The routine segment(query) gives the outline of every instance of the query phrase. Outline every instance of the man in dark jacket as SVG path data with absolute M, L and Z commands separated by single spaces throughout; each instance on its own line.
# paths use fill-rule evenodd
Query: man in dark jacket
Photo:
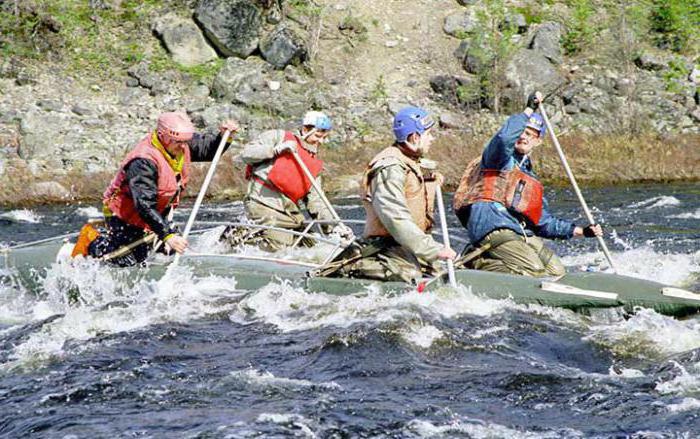
M 582 228 L 567 220 L 557 218 L 550 214 L 547 201 L 543 194 L 544 188 L 533 171 L 529 155 L 534 148 L 541 144 L 546 131 L 542 117 L 534 112 L 542 99 L 540 93 L 534 93 L 528 100 L 528 106 L 523 113 L 511 116 L 487 145 L 481 157 L 470 163 L 465 171 L 454 197 L 454 209 L 462 224 L 466 227 L 471 244 L 476 247 L 488 244 L 491 248 L 470 264 L 472 268 L 493 271 L 535 276 L 559 276 L 566 272 L 561 260 L 538 237 L 553 239 L 568 239 L 582 236 L 591 237 L 602 236 L 601 225 L 592 225 Z
M 155 238 L 163 243 L 166 251 L 184 252 L 189 244 L 180 234 L 168 218 L 179 203 L 180 196 L 189 181 L 191 162 L 212 161 L 224 131 L 236 132 L 239 128 L 236 121 L 228 120 L 220 126 L 218 135 L 199 134 L 194 132 L 194 127 L 187 114 L 176 112 L 160 114 L 155 130 L 142 139 L 123 161 L 119 170 L 104 194 L 103 201 L 107 231 L 94 239 L 87 247 L 87 254 L 96 258 L 107 257 L 110 263 L 120 266 L 133 266 L 145 260 Z M 111 257 L 119 250 L 119 257 Z

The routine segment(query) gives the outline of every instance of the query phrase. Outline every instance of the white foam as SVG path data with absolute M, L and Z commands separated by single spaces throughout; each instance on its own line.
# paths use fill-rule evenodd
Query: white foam
M 75 210 L 75 214 L 81 216 L 89 218 L 101 218 L 104 214 L 94 206 L 89 206 L 87 207 L 82 207 L 78 208 Z
M 21 343 L 13 347 L 8 357 L 10 361 L 0 366 L 0 370 L 29 369 L 42 366 L 49 362 L 77 352 L 73 350 L 66 350 L 66 346 L 76 346 L 70 341 L 81 341 L 89 349 L 91 340 L 98 336 L 136 330 L 151 325 L 166 322 L 185 322 L 204 316 L 229 311 L 234 305 L 222 302 L 213 292 L 235 288 L 235 280 L 212 276 L 195 280 L 187 267 L 180 267 L 169 276 L 159 280 L 126 280 L 127 270 L 108 269 L 87 259 L 69 264 L 58 263 L 52 266 L 44 283 L 44 290 L 39 301 L 34 302 L 31 311 L 35 320 L 58 314 L 64 315 L 42 326 Z M 80 295 L 80 304 L 69 304 L 67 291 L 78 288 Z M 115 302 L 115 306 L 104 306 Z
M 0 217 L 8 219 L 15 222 L 40 223 L 42 218 L 42 216 L 29 209 L 20 209 L 18 210 L 14 210 L 4 213 L 0 214 Z
M 676 404 L 671 404 L 667 405 L 667 410 L 673 413 L 678 413 L 688 411 L 697 411 L 700 407 L 700 400 L 693 398 L 684 398 L 680 403 Z
M 428 348 L 436 341 L 443 338 L 445 334 L 437 328 L 428 324 L 420 324 L 418 325 L 409 325 L 402 333 L 402 337 L 408 342 L 416 346 L 423 348 Z
M 256 423 L 272 423 L 280 425 L 287 425 L 295 428 L 295 432 L 294 437 L 297 437 L 300 432 L 304 437 L 313 438 L 317 437 L 310 426 L 311 421 L 301 415 L 290 413 L 278 414 L 280 413 L 263 413 L 257 416 Z M 298 428 L 299 432 L 296 431 Z
M 628 205 L 628 208 L 636 209 L 638 208 L 651 209 L 655 208 L 673 206 L 677 206 L 681 205 L 680 200 L 673 196 L 658 196 L 652 198 Z
M 661 315 L 650 309 L 639 309 L 628 319 L 620 319 L 616 321 L 598 323 L 594 321 L 589 330 L 589 334 L 584 339 L 609 347 L 619 355 L 636 356 L 645 358 L 663 356 L 679 353 L 694 349 L 700 348 L 700 321 L 695 319 L 680 321 L 673 318 Z
M 444 425 L 436 425 L 428 421 L 415 419 L 409 422 L 406 427 L 409 432 L 425 438 L 440 437 L 452 437 L 465 435 L 470 438 L 479 439 L 517 438 L 522 439 L 558 439 L 563 437 L 574 438 L 584 437 L 582 433 L 572 429 L 568 429 L 546 432 L 535 432 L 525 431 L 509 428 L 505 426 L 485 421 L 470 419 L 461 420 L 455 419 L 451 423 Z
M 292 286 L 289 282 L 283 281 L 269 284 L 243 299 L 235 313 L 231 315 L 231 319 L 238 322 L 253 319 L 261 320 L 274 325 L 284 332 L 313 329 L 327 326 L 348 327 L 356 323 L 370 321 L 377 323 L 403 321 L 408 317 L 413 317 L 418 309 L 447 318 L 463 315 L 487 316 L 500 313 L 514 305 L 510 302 L 479 298 L 471 294 L 469 290 L 463 287 L 457 292 L 448 287 L 420 294 L 414 290 L 394 295 L 385 294 L 374 286 L 370 287 L 362 294 L 342 296 L 306 292 L 302 288 Z
M 672 364 L 678 372 L 678 374 L 668 381 L 661 380 L 655 385 L 655 390 L 662 394 L 697 394 L 700 390 L 700 363 L 696 363 L 686 367 L 674 361 Z
M 258 389 L 275 388 L 286 388 L 290 389 L 307 388 L 319 389 L 333 391 L 343 390 L 341 386 L 334 382 L 323 382 L 317 383 L 306 380 L 294 379 L 278 377 L 269 372 L 261 372 L 255 369 L 249 369 L 245 370 L 231 372 L 230 376 L 235 380 Z
M 680 214 L 672 215 L 667 216 L 667 218 L 686 219 L 700 219 L 700 208 L 692 212 L 688 212 Z
M 667 254 L 656 252 L 649 246 L 645 246 L 621 252 L 614 252 L 611 256 L 616 265 L 616 272 L 619 274 L 658 282 L 671 285 L 680 285 L 694 274 L 700 272 L 700 250 L 690 254 L 675 253 Z M 563 257 L 564 265 L 586 267 L 593 261 L 600 258 L 600 254 L 596 252 Z

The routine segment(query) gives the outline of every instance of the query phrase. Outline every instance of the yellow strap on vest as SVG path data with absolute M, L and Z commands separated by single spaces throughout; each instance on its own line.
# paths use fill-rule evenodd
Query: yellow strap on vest
M 161 152 L 173 171 L 177 174 L 181 173 L 183 168 L 185 159 L 185 155 L 181 154 L 174 158 L 168 152 L 158 139 L 157 132 L 154 131 L 152 137 L 151 143 L 157 150 Z

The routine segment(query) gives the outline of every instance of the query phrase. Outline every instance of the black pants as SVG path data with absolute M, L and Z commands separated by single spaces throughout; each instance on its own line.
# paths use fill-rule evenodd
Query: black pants
M 100 258 L 136 241 L 144 237 L 145 233 L 144 229 L 129 224 L 115 216 L 106 219 L 106 223 L 107 231 L 103 233 L 89 245 L 88 250 L 89 255 L 96 258 Z M 125 255 L 110 259 L 108 263 L 121 267 L 127 267 L 139 264 L 147 259 L 151 245 L 153 244 L 145 243 L 136 247 Z

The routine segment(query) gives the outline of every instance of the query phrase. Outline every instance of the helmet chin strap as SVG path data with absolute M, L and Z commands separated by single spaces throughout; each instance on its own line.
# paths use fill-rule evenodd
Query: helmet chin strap
M 308 137 L 309 137 L 314 134 L 317 130 L 315 126 L 313 129 L 309 130 L 309 132 L 302 136 L 302 139 L 305 141 L 307 141 Z

